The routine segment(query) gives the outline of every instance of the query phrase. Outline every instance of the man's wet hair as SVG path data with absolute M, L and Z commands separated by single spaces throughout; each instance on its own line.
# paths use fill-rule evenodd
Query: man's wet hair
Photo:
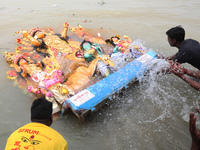
M 184 41 L 185 37 L 185 31 L 182 26 L 179 25 L 179 26 L 174 27 L 168 30 L 166 33 L 171 39 L 175 39 L 179 42 L 182 43 L 180 42 Z
M 31 119 L 44 120 L 53 118 L 52 117 L 52 103 L 46 100 L 46 99 L 43 95 L 43 97 L 35 99 L 33 103 L 32 102 L 31 111 Z

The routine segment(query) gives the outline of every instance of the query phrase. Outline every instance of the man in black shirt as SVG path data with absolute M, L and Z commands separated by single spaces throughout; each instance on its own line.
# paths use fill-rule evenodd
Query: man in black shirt
M 170 61 L 170 68 L 171 72 L 181 78 L 188 83 L 193 87 L 196 89 L 200 90 L 200 83 L 193 80 L 192 79 L 185 76 L 186 75 L 200 79 L 200 46 L 199 42 L 196 41 L 192 39 L 188 39 L 184 40 L 185 38 L 185 31 L 181 26 L 177 26 L 170 29 L 166 32 L 170 46 L 179 48 L 178 49 L 178 52 L 175 54 L 169 57 L 167 57 L 164 59 L 172 60 L 174 61 Z M 196 71 L 188 70 L 181 65 L 183 63 L 188 63 L 192 65 L 194 67 L 198 69 L 198 71 Z
M 186 77 L 188 76 L 200 79 L 200 47 L 199 42 L 195 41 L 196 40 L 190 39 L 184 40 L 185 36 L 185 32 L 183 28 L 181 26 L 177 26 L 168 30 L 166 33 L 168 37 L 168 41 L 171 47 L 176 47 L 179 49 L 177 53 L 176 54 L 169 57 L 164 58 L 166 59 L 174 61 L 169 61 L 170 65 L 170 71 L 188 83 L 189 83 L 189 85 L 198 90 L 200 90 L 200 83 L 195 81 L 190 78 Z M 197 131 L 196 125 L 196 121 L 197 117 L 195 116 L 193 112 L 190 113 L 189 129 L 191 136 L 192 139 L 191 150 L 195 150 L 200 149 L 200 132 Z M 186 62 L 190 64 L 194 67 L 198 69 L 197 71 L 189 70 L 188 70 L 181 65 L 182 63 L 186 63 Z M 196 108 L 196 112 L 200 113 L 200 110 Z
M 196 41 L 191 39 L 186 39 L 188 40 L 184 40 L 180 45 L 178 53 L 176 53 L 175 57 L 175 61 L 179 62 L 180 63 L 184 63 L 186 62 L 190 64 L 196 68 L 198 68 L 200 71 L 200 47 L 199 42 Z

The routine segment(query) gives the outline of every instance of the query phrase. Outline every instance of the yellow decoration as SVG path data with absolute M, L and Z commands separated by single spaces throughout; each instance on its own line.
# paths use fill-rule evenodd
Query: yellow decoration
M 61 91 L 62 96 L 63 95 L 67 95 L 68 93 L 68 89 L 62 88 Z

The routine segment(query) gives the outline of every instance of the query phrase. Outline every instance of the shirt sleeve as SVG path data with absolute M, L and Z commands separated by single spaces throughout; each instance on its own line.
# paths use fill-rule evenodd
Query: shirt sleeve
M 178 53 L 175 54 L 175 56 L 174 61 L 175 61 L 182 64 L 183 63 L 184 63 L 188 62 L 191 58 L 190 53 L 188 51 L 184 50 L 182 50 L 180 49 Z
M 68 150 L 68 144 L 66 143 L 64 150 Z

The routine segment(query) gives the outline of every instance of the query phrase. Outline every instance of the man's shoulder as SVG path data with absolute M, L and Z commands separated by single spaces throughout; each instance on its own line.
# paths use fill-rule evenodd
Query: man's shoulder
M 54 129 L 50 127 L 49 126 L 50 129 L 48 130 L 51 130 L 52 134 L 53 134 L 58 138 L 59 136 L 60 139 L 64 139 L 64 138 L 59 132 Z
M 183 41 L 183 44 L 190 44 L 188 45 L 196 43 L 199 44 L 199 42 L 193 39 L 187 39 Z
M 28 140 L 29 143 L 30 142 L 29 139 L 31 137 L 38 141 L 40 143 L 36 146 L 38 147 L 58 146 L 64 148 L 62 147 L 67 147 L 67 142 L 62 135 L 52 128 L 46 125 L 40 123 L 36 123 L 32 122 L 33 123 L 29 123 L 19 128 L 11 134 L 7 141 L 6 148 L 9 149 L 13 149 L 17 147 L 12 143 L 16 143 L 14 142 L 19 141 L 21 145 L 21 146 L 25 146 L 26 142 L 23 141 L 23 138 Z M 47 145 L 43 145 L 48 142 L 48 146 Z M 43 142 L 44 144 L 42 144 Z
M 200 49 L 200 45 L 199 42 L 193 39 L 187 39 L 185 40 L 181 43 L 179 50 L 180 49 L 182 51 L 189 51 L 197 48 Z

